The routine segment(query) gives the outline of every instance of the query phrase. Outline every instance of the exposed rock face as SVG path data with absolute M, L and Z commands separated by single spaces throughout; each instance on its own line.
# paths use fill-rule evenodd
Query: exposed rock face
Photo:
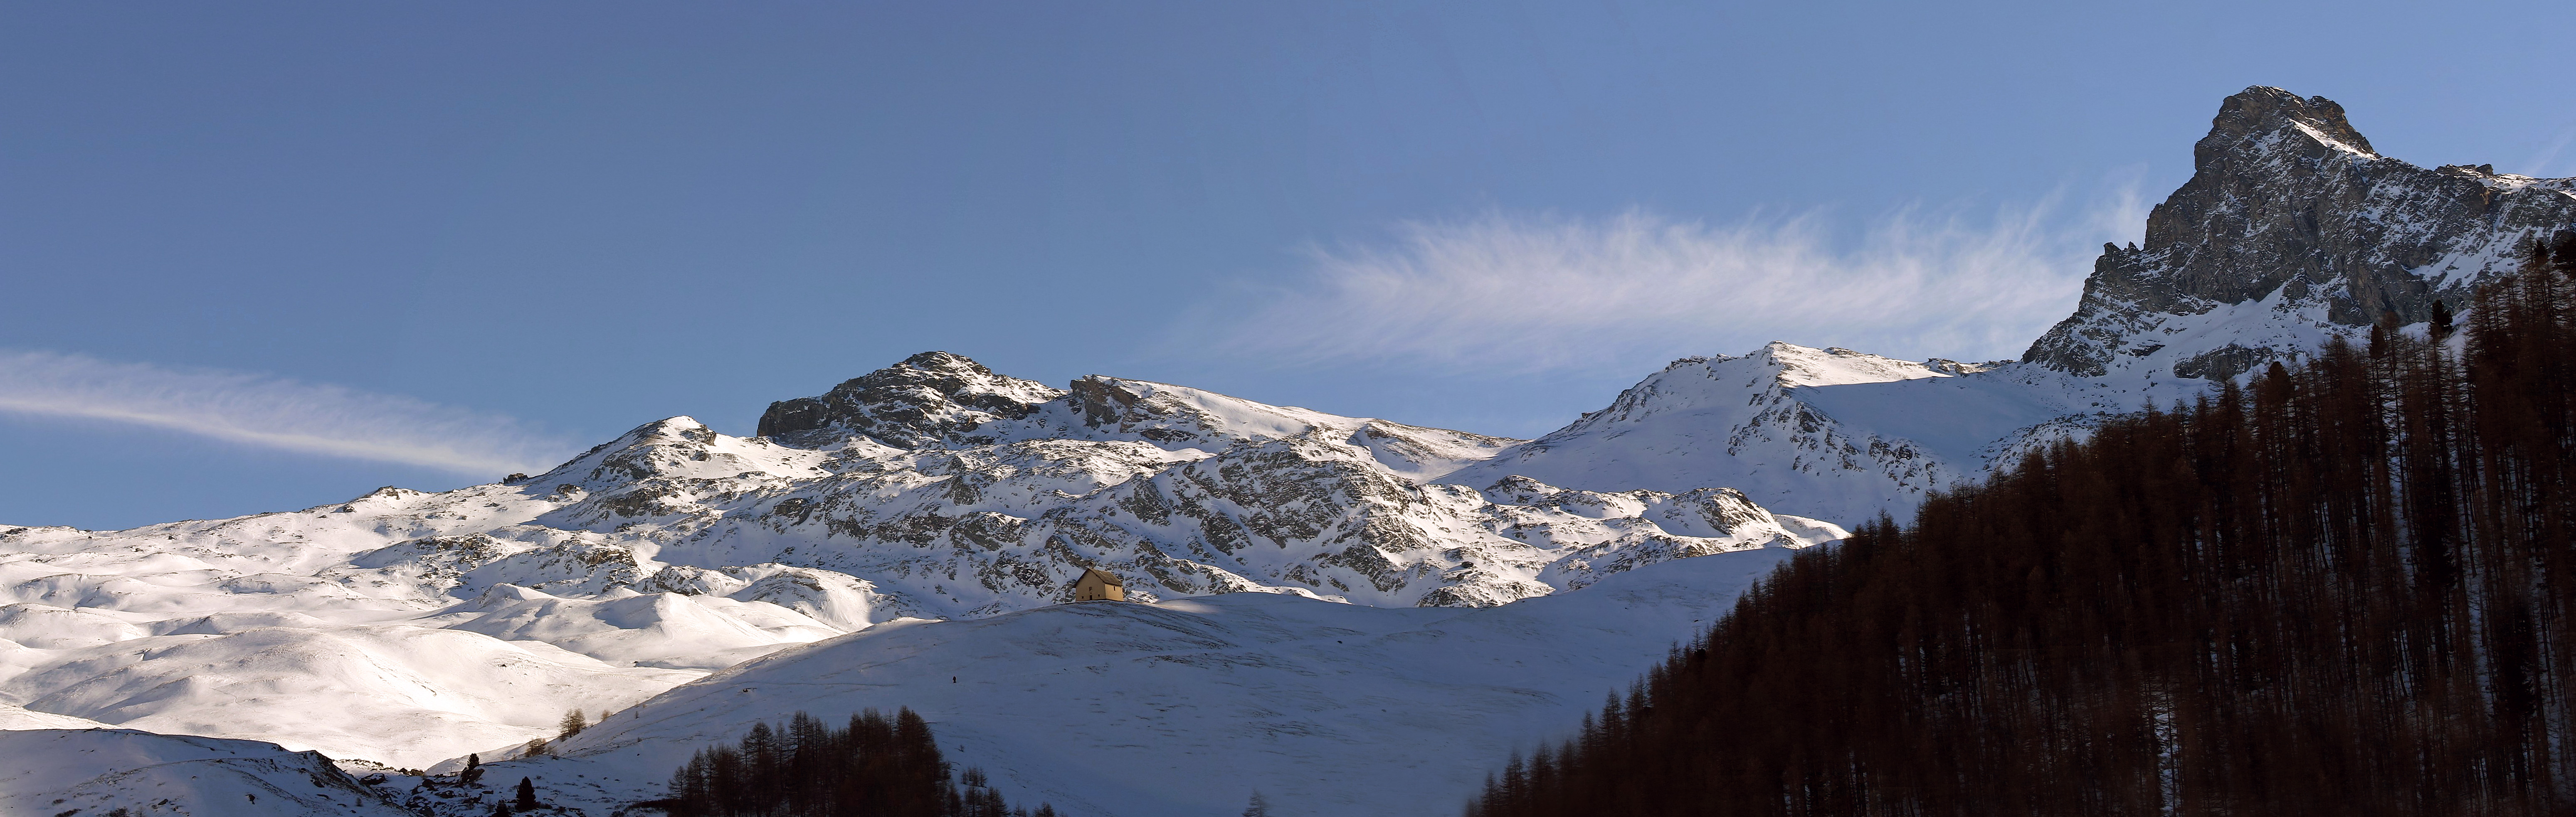
M 1036 382 L 1003 376 L 963 356 L 937 351 L 916 354 L 895 365 L 843 383 L 821 396 L 774 402 L 759 421 L 758 436 L 796 438 L 862 435 L 901 449 L 943 444 L 994 420 L 1024 418 L 1033 407 L 1062 397 L 1065 393 Z
M 2296 357 L 2312 346 L 2312 332 L 2235 332 L 2252 338 L 2210 337 L 2196 318 L 2231 305 L 2261 303 L 2285 323 L 2322 323 L 2328 333 L 2347 334 L 2393 312 L 2404 324 L 2425 321 L 2437 300 L 2460 306 L 2473 286 L 2517 265 L 2520 247 L 2576 225 L 2576 179 L 2549 180 L 2493 173 L 2489 166 L 2426 169 L 2378 154 L 2332 101 L 2258 86 L 2225 99 L 2208 135 L 2194 147 L 2195 175 L 2150 213 L 2144 248 L 2105 246 L 2077 312 L 2034 343 L 2022 358 L 2069 374 L 2099 378 L 2182 341 L 2152 367 L 2177 377 L 2226 378 L 2272 360 Z

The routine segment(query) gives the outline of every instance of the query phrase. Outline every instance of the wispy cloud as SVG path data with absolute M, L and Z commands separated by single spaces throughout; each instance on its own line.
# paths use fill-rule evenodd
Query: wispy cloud
M 563 459 L 572 448 L 561 440 L 526 429 L 514 420 L 408 398 L 253 374 L 212 370 L 186 370 L 49 352 L 0 350 L 0 411 L 135 423 L 248 445 L 302 453 L 422 466 L 475 475 L 539 470 Z
M 2517 171 L 2512 171 L 2540 177 L 2547 177 L 2563 151 L 2572 143 L 2576 143 L 2576 126 L 2571 126 L 2561 130 L 2556 137 L 2523 163 L 2522 168 Z
M 2076 212 L 2057 199 L 1975 215 L 1959 209 L 1906 208 L 1876 220 L 1856 242 L 1835 242 L 1822 213 L 1717 224 L 1671 218 L 1642 210 L 1594 218 L 1492 212 L 1466 219 L 1404 223 L 1387 243 L 1312 249 L 1305 269 L 1288 286 L 1264 287 L 1218 319 L 1219 351 L 1306 363 L 1395 362 L 1507 371 L 1634 363 L 1644 357 L 1747 351 L 1768 340 L 1841 345 L 1901 357 L 2008 358 L 2071 311 L 2103 241 L 2137 239 L 2147 209 L 2129 183 Z

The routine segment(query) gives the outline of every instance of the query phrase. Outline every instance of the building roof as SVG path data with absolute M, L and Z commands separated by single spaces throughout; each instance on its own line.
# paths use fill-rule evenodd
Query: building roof
M 1123 587 L 1123 581 L 1115 575 L 1093 568 L 1086 568 L 1084 575 L 1076 578 L 1077 583 L 1085 578 L 1089 578 L 1096 575 L 1104 584 Z

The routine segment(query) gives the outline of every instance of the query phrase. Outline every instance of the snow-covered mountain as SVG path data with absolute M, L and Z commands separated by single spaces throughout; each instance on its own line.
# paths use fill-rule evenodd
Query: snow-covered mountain
M 905 617 L 975 619 L 1068 601 L 1072 579 L 1091 567 L 1119 574 L 1142 602 L 1249 590 L 1377 606 L 1485 607 L 1577 588 L 1642 565 L 1726 551 L 1805 547 L 1845 535 L 1830 524 L 1771 514 L 1730 488 L 1589 493 L 1512 476 L 1479 487 L 1430 481 L 1518 441 L 1265 405 L 1183 387 L 1091 376 L 1060 390 L 1000 375 L 957 355 L 927 352 L 811 399 L 780 402 L 762 422 L 769 437 L 731 438 L 684 416 L 648 424 L 543 474 L 438 494 L 391 489 L 301 511 L 106 532 L 0 527 L 0 703 L 159 732 L 264 740 L 390 766 L 421 766 L 546 735 L 566 709 L 617 709 L 743 660 Z
M 2076 313 L 2012 362 L 1909 361 L 1777 342 L 1747 355 L 1681 359 L 1563 429 L 1528 442 L 1257 403 L 1181 386 L 1092 375 L 1057 389 L 934 351 L 767 410 L 754 437 L 728 437 L 684 416 L 645 424 L 542 475 L 434 494 L 392 488 L 300 511 L 111 531 L 0 526 L 0 724 L 13 744 L 148 764 L 218 763 L 224 798 L 309 769 L 290 752 L 316 748 L 355 768 L 426 767 L 548 736 L 566 709 L 619 712 L 551 757 L 509 761 L 591 812 L 646 794 L 691 749 L 801 708 L 835 718 L 858 706 L 913 706 L 1021 799 L 1091 814 L 1223 813 L 1251 788 L 1315 813 L 1390 813 L 1452 808 L 1498 754 L 1554 733 L 1681 639 L 1787 551 L 1841 538 L 1841 525 L 1893 512 L 2117 412 L 2186 397 L 2271 360 L 2294 359 L 2389 312 L 2414 322 L 2508 268 L 2514 244 L 2576 226 L 2576 185 L 2455 166 L 2426 170 L 2375 154 L 2332 103 L 2258 87 L 2227 99 L 2188 182 L 2151 217 L 2145 248 L 2105 248 Z M 1134 605 L 1059 605 L 1086 568 L 1120 576 Z M 0 799 L 72 791 L 79 780 L 0 777 Z M 263 748 L 87 728 L 95 724 L 280 744 Z M 133 793 L 177 782 L 147 775 L 79 791 Z M 461 814 L 489 804 L 450 788 L 433 808 Z
M 1696 484 L 1738 485 L 1753 502 L 1850 527 L 1885 513 L 1902 518 L 1929 492 L 1981 477 L 1994 465 L 2012 463 L 2028 450 L 2088 429 L 2103 416 L 2186 398 L 2209 386 L 2208 380 L 2163 378 L 2080 378 L 2025 362 L 1904 361 L 1838 348 L 1816 349 L 1776 341 L 1749 355 L 1684 358 L 1624 391 L 1610 406 L 1539 438 L 1453 472 L 1448 478 L 1471 483 L 1505 474 L 1587 489 L 1620 484 L 1661 491 Z
M 1797 547 L 1840 536 L 1828 526 L 1774 516 L 1730 489 L 1707 487 L 1674 493 L 1566 491 L 1526 480 L 1499 479 L 1479 487 L 1430 481 L 1516 441 L 1254 403 L 1196 389 L 1094 376 L 1061 391 L 1002 376 L 955 354 L 925 353 L 811 399 L 777 403 L 764 420 L 765 437 L 733 439 L 682 417 L 648 425 L 524 484 L 564 503 L 530 523 L 546 530 L 591 533 L 667 565 L 791 564 L 865 578 L 871 609 L 939 617 L 990 615 L 1069 599 L 1068 583 L 1086 567 L 1118 573 L 1138 600 L 1251 590 L 1296 593 L 1377 606 L 1485 606 L 1582 586 L 1597 576 L 1664 559 L 1769 545 Z M 692 568 L 664 568 L 645 582 L 661 587 Z
M 1589 491 L 1731 484 L 1770 509 L 1855 525 L 1883 512 L 1902 517 L 1929 492 L 2012 462 L 2031 447 L 2086 429 L 2100 416 L 2188 397 L 2275 360 L 2296 361 L 2335 337 L 2358 338 L 2385 313 L 2408 325 L 2428 320 L 2437 301 L 2460 310 L 2476 286 L 2518 268 L 2521 247 L 2576 227 L 2576 179 L 2537 179 L 2455 164 L 2429 170 L 2376 153 L 2332 101 L 2259 86 L 2226 98 L 2208 136 L 2195 145 L 2195 176 L 2151 212 L 2144 248 L 2105 245 L 2076 312 L 2035 342 L 2020 360 L 1968 365 L 1939 359 L 1919 363 L 1776 343 L 1744 357 L 1684 358 L 1625 392 L 1608 408 L 1451 475 L 1467 483 L 1511 473 Z
M 1611 405 L 1566 427 L 1452 474 L 1468 482 L 1510 474 L 1566 485 L 1628 485 L 1661 489 L 1694 484 L 1741 485 L 1756 502 L 1786 503 L 1851 524 L 1975 473 L 1981 446 L 2067 413 L 2062 404 L 2028 392 L 1967 387 L 1963 375 L 1978 374 L 1997 364 L 1916 363 L 1840 349 L 1816 349 L 1775 342 L 1747 356 L 1681 359 L 1622 393 Z

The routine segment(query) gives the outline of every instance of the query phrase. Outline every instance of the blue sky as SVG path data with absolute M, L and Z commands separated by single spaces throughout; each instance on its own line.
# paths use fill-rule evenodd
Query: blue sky
M 2505 172 L 2576 176 L 2576 107 L 2556 33 L 2576 29 L 2566 4 L 2393 5 L 1656 3 L 1068 4 L 52 4 L 0 2 L 0 480 L 0 522 L 105 527 L 321 505 L 385 484 L 434 489 L 474 483 L 670 414 L 749 434 L 761 408 L 933 348 L 1055 384 L 1091 372 L 1179 383 L 1333 412 L 1527 437 L 1560 425 L 1676 355 L 1745 352 L 1772 338 L 1910 357 L 2007 358 L 2067 309 L 2099 243 L 2136 235 L 2140 212 L 2188 176 L 2189 151 L 2224 95 L 2256 83 L 2339 100 L 2382 152 L 2421 164 L 2492 163 Z

